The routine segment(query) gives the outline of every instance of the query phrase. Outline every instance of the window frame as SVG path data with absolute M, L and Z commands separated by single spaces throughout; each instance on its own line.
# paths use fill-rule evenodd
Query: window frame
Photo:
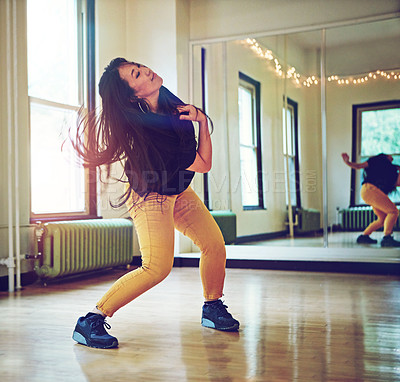
M 243 210 L 256 210 L 265 209 L 264 203 L 263 186 L 262 160 L 261 139 L 261 90 L 260 92 L 261 87 L 260 82 L 257 81 L 243 73 L 239 71 L 239 77 L 238 90 L 242 85 L 240 84 L 247 84 L 254 88 L 255 92 L 253 100 L 253 133 L 255 136 L 254 140 L 255 144 L 253 148 L 256 154 L 257 170 L 258 205 L 244 205 L 242 200 L 242 206 Z M 242 146 L 239 139 L 239 148 Z
M 390 100 L 388 101 L 383 101 L 370 103 L 358 104 L 354 104 L 352 107 L 352 162 L 360 162 L 362 128 L 361 123 L 361 115 L 364 111 L 400 108 L 400 100 Z M 360 183 L 361 172 L 353 169 L 351 171 L 350 206 L 366 206 L 366 203 L 356 203 L 360 190 L 356 183 Z M 398 201 L 396 204 L 399 205 Z
M 77 0 L 77 12 L 76 16 L 78 20 L 77 29 L 78 36 L 82 36 L 78 40 L 78 55 L 80 63 L 78 69 L 79 86 L 78 91 L 79 102 L 87 107 L 83 109 L 90 112 L 96 109 L 95 59 L 95 0 Z M 86 195 L 85 196 L 85 210 L 73 212 L 59 212 L 35 214 L 30 207 L 30 223 L 34 224 L 38 222 L 57 221 L 63 220 L 92 219 L 100 218 L 97 213 L 97 170 L 94 168 L 88 168 L 84 170 Z M 36 104 L 53 107 L 59 110 L 78 110 L 79 106 L 68 105 L 29 96 L 29 105 L 36 103 Z

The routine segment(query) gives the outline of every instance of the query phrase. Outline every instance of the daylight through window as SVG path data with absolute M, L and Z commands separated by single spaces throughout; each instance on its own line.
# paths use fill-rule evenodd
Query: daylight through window
M 51 214 L 82 214 L 87 213 L 88 206 L 86 174 L 85 170 L 77 165 L 71 146 L 63 143 L 68 136 L 70 128 L 73 135 L 78 108 L 84 103 L 84 60 L 83 53 L 85 49 L 84 38 L 84 19 L 83 2 L 78 0 L 27 0 L 28 69 L 28 87 L 30 110 L 31 154 L 31 211 L 32 217 Z

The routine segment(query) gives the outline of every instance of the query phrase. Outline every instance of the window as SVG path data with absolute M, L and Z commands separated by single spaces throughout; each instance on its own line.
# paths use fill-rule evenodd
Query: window
M 63 143 L 68 136 L 70 127 L 73 135 L 78 109 L 83 105 L 87 107 L 86 102 L 88 90 L 87 81 L 88 57 L 84 54 L 87 50 L 86 36 L 87 30 L 85 21 L 87 12 L 84 8 L 85 0 L 27 0 L 28 69 L 28 90 L 30 110 L 31 152 L 31 219 L 36 219 L 97 214 L 89 204 L 95 197 L 95 193 L 89 184 L 90 172 L 77 165 L 75 155 L 71 146 Z
M 239 128 L 240 150 L 241 181 L 242 199 L 242 204 L 244 209 L 257 209 L 264 208 L 263 197 L 262 172 L 261 163 L 260 102 L 260 83 L 239 72 L 238 107 L 239 105 Z
M 298 130 L 297 103 L 287 97 L 287 108 L 283 107 L 283 151 L 284 157 L 285 175 L 288 171 L 289 175 L 290 197 L 290 202 L 292 206 L 301 207 L 300 190 L 299 162 L 298 143 Z M 287 187 L 286 192 L 286 205 L 289 206 L 289 191 Z M 285 121 L 286 123 L 286 129 L 285 126 Z
M 393 164 L 400 165 L 400 142 L 398 138 L 400 135 L 400 101 L 388 101 L 384 102 L 358 105 L 353 105 L 353 145 L 352 160 L 359 162 L 366 161 L 369 157 L 383 153 L 392 155 L 394 159 Z M 352 178 L 351 205 L 364 204 L 360 196 L 360 191 L 362 179 L 362 171 L 352 171 Z M 397 192 L 389 197 L 396 203 L 400 203 L 400 194 Z

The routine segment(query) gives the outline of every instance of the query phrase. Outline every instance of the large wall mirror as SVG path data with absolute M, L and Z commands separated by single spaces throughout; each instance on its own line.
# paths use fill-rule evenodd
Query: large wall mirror
M 400 95 L 400 51 L 397 46 L 400 39 L 400 18 L 390 19 L 286 34 L 245 37 L 235 40 L 192 43 L 192 97 L 195 104 L 203 106 L 215 124 L 213 135 L 214 165 L 207 179 L 207 201 L 211 210 L 231 210 L 237 215 L 237 235 L 244 243 L 247 237 L 252 239 L 251 245 L 359 249 L 355 243 L 356 237 L 363 229 L 348 224 L 348 215 L 362 202 L 358 197 L 360 179 L 342 162 L 341 153 L 346 152 L 355 160 L 366 160 L 366 155 L 373 154 L 371 148 L 396 154 L 395 161 L 400 164 L 400 129 L 399 125 Z M 360 133 L 363 111 L 369 111 L 371 129 L 383 131 L 378 125 L 384 110 L 388 110 L 386 136 L 381 138 L 366 137 Z M 364 219 L 361 214 L 353 219 Z

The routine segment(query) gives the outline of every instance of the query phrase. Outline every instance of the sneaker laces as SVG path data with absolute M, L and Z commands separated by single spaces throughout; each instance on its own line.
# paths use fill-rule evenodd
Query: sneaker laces
M 92 321 L 92 327 L 94 331 L 98 334 L 108 334 L 105 329 L 111 329 L 111 325 L 106 321 L 104 317 L 100 317 L 95 320 Z
M 108 330 L 111 329 L 111 326 L 108 322 L 104 321 L 103 323 L 104 327 L 108 329 Z
M 220 299 L 219 302 L 215 303 L 214 305 L 218 311 L 219 315 L 220 313 L 222 317 L 225 317 L 232 318 L 232 316 L 227 310 L 228 306 L 224 304 Z

